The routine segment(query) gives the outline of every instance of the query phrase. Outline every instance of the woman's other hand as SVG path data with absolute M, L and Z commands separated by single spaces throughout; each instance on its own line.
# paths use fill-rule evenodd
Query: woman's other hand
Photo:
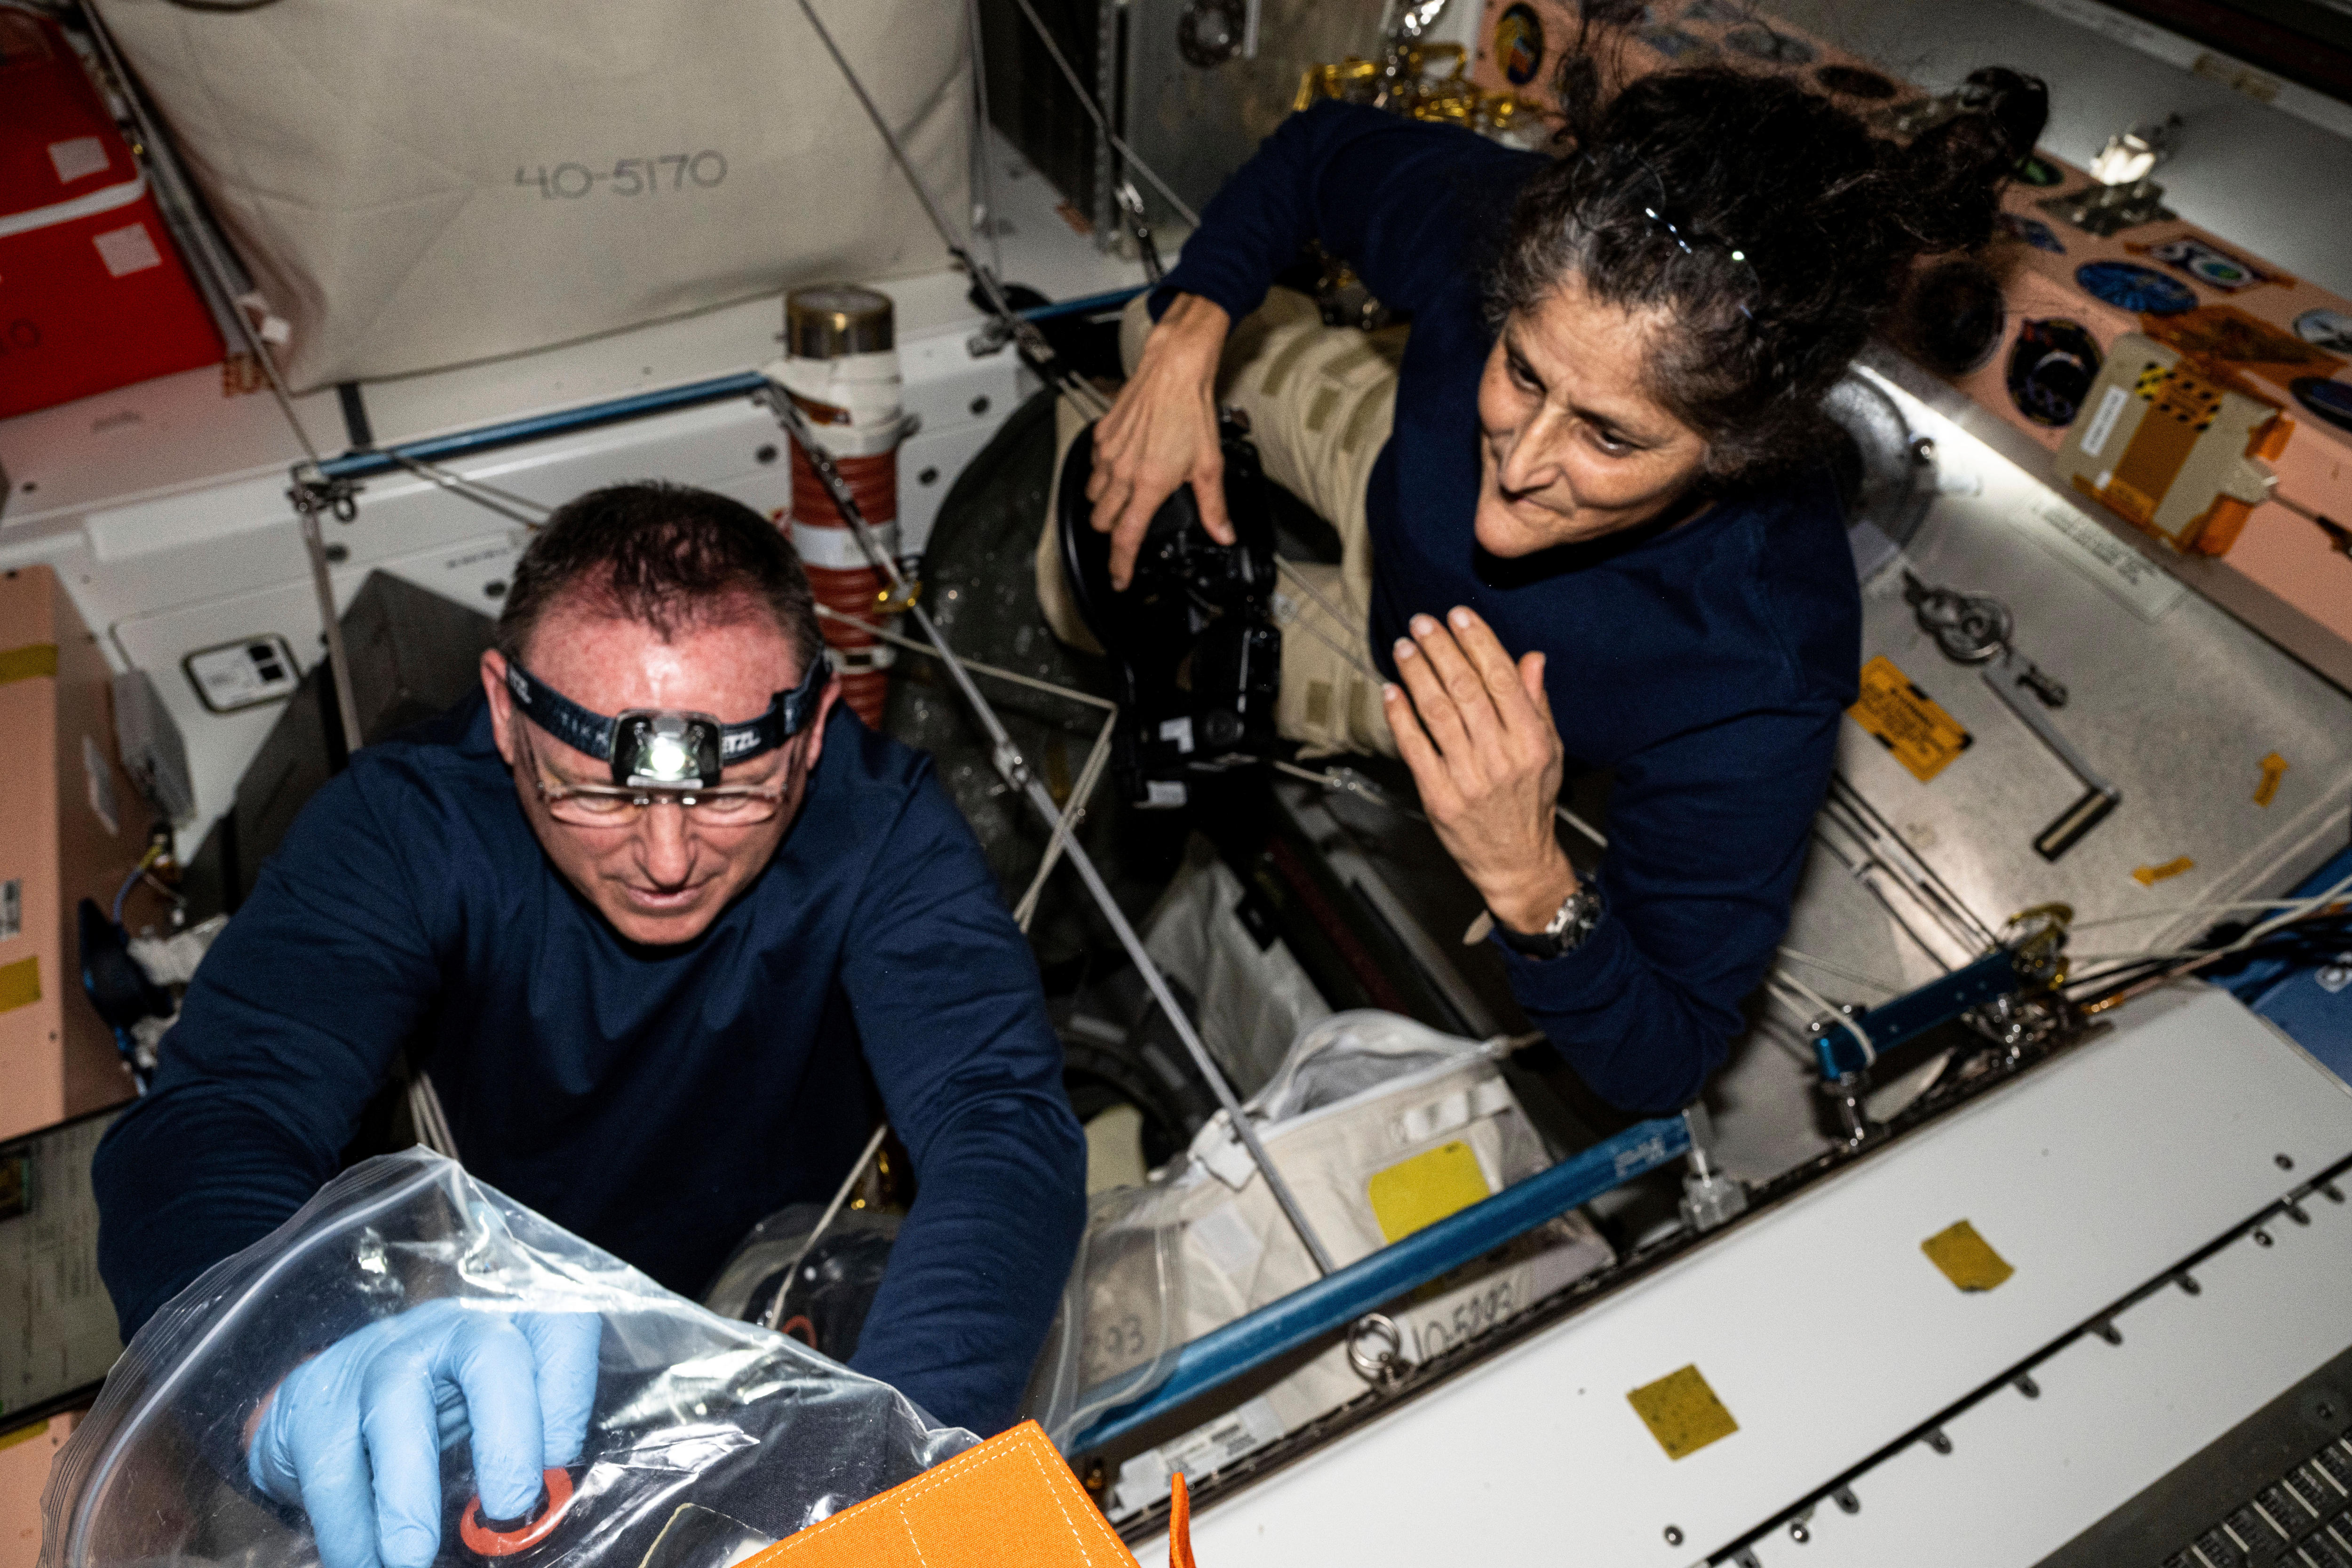
M 1496 919 L 1521 933 L 1540 931 L 1580 883 L 1556 836 L 1552 821 L 1563 772 L 1563 751 L 1544 684 L 1545 655 L 1532 651 L 1515 663 L 1488 626 L 1466 607 L 1455 607 L 1444 626 L 1427 615 L 1412 617 L 1411 638 L 1399 638 L 1392 652 L 1403 685 L 1384 688 L 1384 710 L 1402 756 L 1411 768 L 1433 828 Z
M 1160 506 L 1181 484 L 1192 484 L 1204 527 L 1221 544 L 1234 542 L 1222 490 L 1222 458 L 1214 402 L 1214 379 L 1231 321 L 1224 309 L 1199 296 L 1179 294 L 1148 336 L 1135 372 L 1094 432 L 1093 467 L 1087 491 L 1094 528 L 1112 535 L 1110 571 L 1115 588 L 1127 588 L 1148 526 Z

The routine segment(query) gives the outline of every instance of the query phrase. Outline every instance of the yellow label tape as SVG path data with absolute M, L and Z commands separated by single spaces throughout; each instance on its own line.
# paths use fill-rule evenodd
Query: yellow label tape
M 45 1436 L 48 1432 L 50 1422 L 47 1418 L 28 1426 L 0 1435 L 0 1450 Z
M 2275 798 L 2284 776 L 2289 768 L 2289 763 L 2278 753 L 2274 752 L 2264 756 L 2260 763 L 2262 776 L 2253 795 L 2253 803 L 2261 807 L 2268 807 Z
M 24 679 L 56 677 L 59 652 L 53 642 L 22 646 L 0 651 L 0 685 Z
M 1868 661 L 1862 669 L 1860 696 L 1847 712 L 1864 731 L 1877 740 L 1922 783 L 1927 782 L 1974 742 L 1972 735 L 1913 682 L 1889 658 L 1880 655 Z
M 1492 1195 L 1474 1152 L 1465 1142 L 1453 1141 L 1375 1173 L 1367 1183 L 1367 1195 L 1386 1242 L 1392 1243 Z
M 27 957 L 16 963 L 0 966 L 0 1013 L 37 1002 L 42 995 L 37 971 L 37 957 Z
M 2131 873 L 2132 878 L 2144 887 L 2152 887 L 2155 883 L 2183 874 L 2194 868 L 2196 862 L 2190 858 L 2184 856 L 2158 865 L 2143 865 Z
M 1685 1366 L 1655 1382 L 1630 1391 L 1627 1399 L 1671 1459 L 1677 1460 L 1738 1430 L 1738 1425 L 1694 1364 Z
M 1963 1219 L 1919 1244 L 1923 1252 L 1957 1288 L 1965 1292 L 1978 1292 L 1994 1289 L 2016 1272 L 1974 1229 L 1970 1222 Z

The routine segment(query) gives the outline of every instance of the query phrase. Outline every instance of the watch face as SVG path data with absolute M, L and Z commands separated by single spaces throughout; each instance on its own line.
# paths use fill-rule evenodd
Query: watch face
M 1587 880 L 1565 900 L 1543 931 L 1531 933 L 1517 931 L 1489 913 L 1495 937 L 1512 950 L 1535 959 L 1557 958 L 1575 950 L 1589 935 L 1601 914 L 1601 900 L 1597 886 Z

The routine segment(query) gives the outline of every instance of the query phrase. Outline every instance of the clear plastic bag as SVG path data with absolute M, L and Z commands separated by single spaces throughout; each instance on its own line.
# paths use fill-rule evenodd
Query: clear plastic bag
M 882 1282 L 901 1221 L 897 1214 L 871 1209 L 839 1211 L 821 1235 L 815 1233 L 825 1205 L 812 1203 L 791 1205 L 761 1220 L 739 1245 L 703 1299 L 705 1306 L 724 1316 L 763 1324 L 773 1311 L 779 1331 L 845 1363 L 855 1355 L 866 1319 Z M 782 1278 L 787 1268 L 794 1269 L 794 1279 Z
M 1099 1194 L 1027 1405 L 1053 1440 L 1066 1446 L 1104 1412 L 1142 1397 L 1168 1377 L 1184 1343 L 1313 1281 L 1315 1269 L 1221 1110 L 1148 1185 Z M 1370 1255 L 1391 1237 L 1367 1189 L 1368 1177 L 1430 1149 L 1454 1144 L 1488 1194 L 1540 1172 L 1550 1161 L 1499 1072 L 1504 1043 L 1447 1036 L 1392 1014 L 1363 1009 L 1329 1016 L 1303 1028 L 1271 1079 L 1243 1105 L 1332 1256 L 1342 1266 Z M 1559 1241 L 1576 1249 L 1578 1272 L 1608 1257 L 1606 1246 L 1579 1219 Z M 1351 1376 L 1339 1357 L 1340 1385 Z
M 1101 1413 L 1140 1398 L 1167 1379 L 1187 1339 L 1181 1207 L 1165 1181 L 1143 1186 L 1113 1188 L 1090 1200 L 1088 1220 L 1068 1283 L 1031 1384 L 1026 1408 L 1057 1446 L 1064 1447 Z
M 593 1311 L 602 1322 L 595 1398 L 583 1452 L 568 1472 L 572 1498 L 552 1532 L 499 1568 L 639 1568 L 667 1528 L 714 1511 L 747 1542 L 785 1536 L 906 1479 L 978 1442 L 962 1428 L 940 1428 L 895 1389 L 828 1361 L 792 1338 L 724 1318 L 680 1297 L 466 1174 L 457 1163 L 419 1150 L 369 1161 L 337 1177 L 277 1232 L 209 1270 L 142 1328 L 57 1461 L 45 1496 L 41 1568 L 119 1568 L 167 1563 L 310 1568 L 319 1557 L 303 1517 L 257 1494 L 236 1458 L 256 1403 L 303 1358 L 367 1323 L 428 1301 L 455 1299 L 499 1310 Z M 437 1565 L 482 1568 L 460 1538 L 459 1519 L 476 1494 L 467 1445 L 442 1453 L 443 1526 Z

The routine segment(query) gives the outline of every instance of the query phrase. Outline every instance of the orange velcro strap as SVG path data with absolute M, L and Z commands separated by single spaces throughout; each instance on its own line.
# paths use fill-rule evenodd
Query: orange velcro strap
M 740 1568 L 998 1568 L 1016 1563 L 1025 1568 L 1136 1568 L 1135 1560 L 1103 1518 L 1037 1424 L 1031 1420 L 867 1500 L 786 1538 L 747 1560 Z
M 1171 1505 L 1169 1524 L 1170 1568 L 1197 1568 L 1190 1540 L 1190 1507 L 1188 1484 L 1183 1472 L 1178 1471 L 1171 1476 Z

